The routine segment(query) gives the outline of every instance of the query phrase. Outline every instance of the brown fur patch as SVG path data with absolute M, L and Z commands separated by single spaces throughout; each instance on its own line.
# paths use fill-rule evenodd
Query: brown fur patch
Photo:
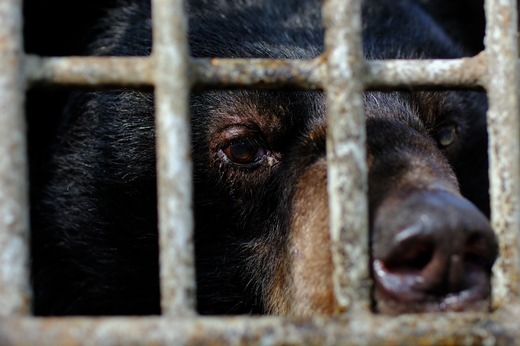
M 297 180 L 294 192 L 287 256 L 287 260 L 280 267 L 275 278 L 269 299 L 272 312 L 278 314 L 287 314 L 299 316 L 303 316 L 331 314 L 334 309 L 334 301 L 332 279 L 332 262 L 330 248 L 328 213 L 327 178 L 326 162 L 324 158 L 311 165 Z

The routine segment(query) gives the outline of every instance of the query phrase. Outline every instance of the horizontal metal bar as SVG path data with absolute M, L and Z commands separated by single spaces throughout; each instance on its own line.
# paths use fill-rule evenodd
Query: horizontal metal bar
M 520 330 L 517 325 L 520 318 L 520 310 L 517 305 L 512 311 L 492 314 L 484 314 L 458 313 L 407 315 L 393 317 L 368 314 L 360 314 L 356 316 L 331 318 L 321 317 L 303 320 L 274 317 L 204 317 L 189 319 L 150 317 L 76 318 L 24 318 L 14 319 L 0 318 L 0 344 L 5 346 L 12 345 L 97 345 L 101 346 L 118 345 L 141 345 L 145 344 L 164 345 L 199 345 L 203 344 L 220 345 L 277 345 L 281 344 L 328 345 L 506 345 L 520 345 Z
M 322 89 L 327 67 L 325 63 L 325 55 L 312 60 L 226 59 L 192 58 L 190 62 L 190 78 L 192 86 L 197 89 L 220 88 L 273 88 L 280 86 L 311 90 Z M 45 85 L 52 84 L 74 86 L 115 86 L 140 87 L 153 85 L 153 60 L 147 57 L 44 57 L 28 55 L 26 59 L 26 71 L 29 85 Z M 470 58 L 443 60 L 401 60 L 365 61 L 364 85 L 366 89 L 380 89 L 416 87 L 461 87 L 470 89 L 482 87 L 486 66 L 486 55 L 482 53 L 476 57 Z
M 212 59 L 198 58 L 192 59 L 192 78 L 195 88 L 210 88 L 249 87 L 272 87 L 278 85 L 287 86 L 302 89 L 313 90 L 322 88 L 325 65 L 322 58 L 321 57 L 311 60 L 287 60 L 255 59 Z
M 469 58 L 438 60 L 440 59 L 422 60 L 376 60 L 367 62 L 367 70 L 364 76 L 365 89 L 385 89 L 409 87 L 439 88 L 442 87 L 448 88 L 453 87 L 473 89 L 482 87 L 486 73 L 486 56 L 484 52 L 474 57 Z
M 218 59 L 192 58 L 190 64 L 190 78 L 195 88 L 216 88 L 272 86 L 279 84 L 290 85 L 304 89 L 321 89 L 322 67 L 321 60 L 280 60 L 258 59 Z M 53 84 L 71 86 L 122 86 L 131 87 L 152 86 L 154 82 L 152 73 L 154 61 L 148 57 L 43 57 L 28 55 L 26 59 L 26 73 L 30 85 L 44 85 Z
M 153 86 L 153 76 L 151 59 L 148 57 L 43 57 L 32 55 L 27 55 L 25 69 L 29 86 L 46 85 L 52 84 L 56 85 L 75 86 L 97 86 L 132 87 Z

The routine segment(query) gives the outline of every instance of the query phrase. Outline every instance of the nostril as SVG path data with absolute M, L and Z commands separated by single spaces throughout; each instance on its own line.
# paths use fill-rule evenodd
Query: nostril
M 409 239 L 396 247 L 384 261 L 386 267 L 388 271 L 397 273 L 402 272 L 415 272 L 422 271 L 432 260 L 434 252 L 434 244 L 429 241 L 422 241 L 418 242 L 414 239 Z

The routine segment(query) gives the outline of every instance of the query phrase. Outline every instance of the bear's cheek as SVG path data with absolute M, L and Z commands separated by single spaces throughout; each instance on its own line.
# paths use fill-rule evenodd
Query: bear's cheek
M 285 314 L 301 316 L 307 316 L 319 314 L 332 314 L 334 307 L 334 301 L 332 281 L 332 262 L 330 250 L 330 244 L 328 214 L 327 175 L 326 161 L 323 157 L 307 168 L 297 179 L 292 200 L 291 218 L 287 254 L 287 259 L 276 274 L 273 286 L 270 292 L 269 302 L 271 312 L 278 314 Z

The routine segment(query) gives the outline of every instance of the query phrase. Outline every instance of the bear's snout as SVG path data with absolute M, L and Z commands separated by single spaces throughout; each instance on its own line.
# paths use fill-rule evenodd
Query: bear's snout
M 384 313 L 483 310 L 489 306 L 491 268 L 497 256 L 497 240 L 485 216 L 472 204 L 465 199 L 450 192 L 439 190 L 415 192 L 401 200 L 383 203 L 378 210 L 374 223 L 373 259 L 372 264 L 377 310 Z

